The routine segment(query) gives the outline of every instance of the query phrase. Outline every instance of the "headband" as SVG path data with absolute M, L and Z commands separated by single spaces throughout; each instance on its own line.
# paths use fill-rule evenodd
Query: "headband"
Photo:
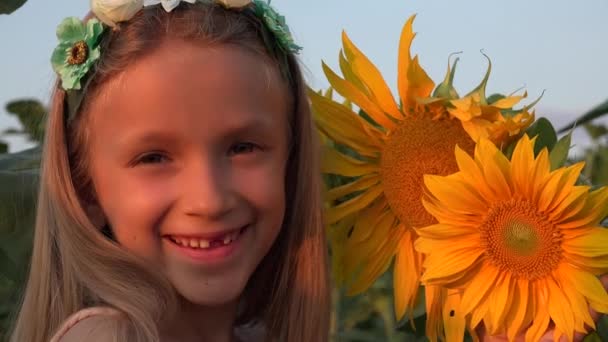
M 301 50 L 301 46 L 296 45 L 284 18 L 270 6 L 270 0 L 266 2 L 262 0 L 91 0 L 91 8 L 96 17 L 85 22 L 75 17 L 70 17 L 63 20 L 57 29 L 58 45 L 53 52 L 51 62 L 53 69 L 61 79 L 61 88 L 66 91 L 66 122 L 70 121 L 75 117 L 82 102 L 84 93 L 93 76 L 95 67 L 102 54 L 101 37 L 108 28 L 117 28 L 118 23 L 128 21 L 137 13 L 145 7 L 161 5 L 166 12 L 170 12 L 179 6 L 180 2 L 194 3 L 199 2 L 216 3 L 228 9 L 238 11 L 251 11 L 265 26 L 273 34 L 274 42 L 269 42 L 264 38 L 265 45 L 275 45 L 286 54 L 291 53 L 297 54 Z

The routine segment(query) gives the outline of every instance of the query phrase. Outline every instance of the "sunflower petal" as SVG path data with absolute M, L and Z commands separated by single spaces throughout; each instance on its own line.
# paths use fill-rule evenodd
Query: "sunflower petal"
M 527 279 L 515 279 L 516 284 L 513 298 L 512 299 L 511 309 L 505 319 L 505 321 L 509 323 L 507 327 L 507 336 L 509 341 L 514 341 L 516 336 L 520 333 L 523 327 L 527 326 L 532 316 L 531 309 L 529 306 L 529 283 Z
M 408 81 L 408 92 L 407 97 L 403 99 L 403 100 L 408 107 L 414 106 L 416 99 L 428 97 L 432 92 L 434 88 L 434 83 L 419 63 L 417 55 L 410 63 L 407 75 Z
M 538 309 L 533 321 L 532 325 L 527 330 L 525 334 L 525 341 L 540 341 L 542 336 L 544 335 L 548 327 L 550 320 L 550 316 L 544 305 Z
M 366 156 L 376 157 L 383 143 L 375 138 L 382 133 L 380 133 L 356 114 L 346 107 L 322 96 L 309 89 L 308 93 L 311 101 L 311 105 L 318 128 L 325 134 L 337 143 L 351 147 L 359 153 Z M 367 133 L 375 130 L 377 135 Z
M 323 173 L 339 175 L 350 177 L 355 177 L 377 173 L 379 170 L 378 165 L 374 163 L 359 160 L 339 152 L 334 148 L 325 145 L 322 148 L 321 154 L 322 160 L 321 164 Z
M 463 295 L 461 305 L 461 309 L 465 314 L 469 314 L 471 312 L 483 301 L 487 301 L 490 291 L 493 287 L 498 277 L 498 269 L 490 265 L 483 265 L 479 275 L 472 280 L 465 289 Z
M 509 274 L 504 274 L 498 278 L 495 284 L 495 288 L 491 291 L 490 300 L 493 306 L 488 309 L 488 322 L 484 318 L 484 322 L 490 334 L 495 335 L 502 332 L 499 330 L 504 327 L 504 318 L 508 312 L 507 304 L 508 304 L 510 294 L 514 286 L 514 279 Z
M 576 285 L 576 289 L 588 299 L 593 309 L 602 313 L 608 313 L 608 294 L 601 282 L 597 277 L 584 271 L 580 271 L 574 268 L 570 268 L 568 273 L 570 278 L 566 280 L 571 282 Z
M 326 224 L 334 223 L 347 216 L 348 215 L 363 209 L 367 206 L 382 194 L 383 190 L 381 186 L 376 186 L 369 189 L 363 193 L 357 196 L 334 207 L 328 209 L 326 213 Z
M 463 341 L 466 324 L 466 317 L 460 306 L 461 302 L 461 294 L 456 290 L 449 290 L 448 288 L 443 305 L 442 315 L 446 340 L 446 342 L 458 342 Z
M 461 213 L 480 214 L 488 210 L 488 204 L 483 201 L 475 192 L 471 192 L 469 188 L 453 178 L 434 175 L 424 175 L 424 183 L 430 193 L 446 207 L 449 208 L 455 212 Z
M 362 210 L 357 217 L 352 234 L 349 239 L 353 243 L 357 243 L 362 242 L 369 238 L 377 229 L 377 222 L 383 217 L 383 213 L 388 211 L 387 208 L 387 202 L 381 199 L 377 201 L 369 207 L 362 209 Z
M 412 230 L 407 230 L 403 235 L 397 249 L 394 268 L 394 292 L 395 314 L 398 321 L 405 315 L 411 312 L 415 304 L 419 288 L 419 281 L 421 273 L 421 255 L 416 253 L 413 245 L 414 233 Z
M 565 251 L 585 257 L 597 257 L 608 258 L 608 229 L 600 228 L 591 228 L 584 235 L 566 240 L 562 242 Z
M 352 182 L 333 188 L 326 192 L 325 197 L 325 201 L 331 202 L 356 192 L 366 190 L 375 185 L 379 184 L 380 178 L 376 175 L 368 175 L 359 178 Z
M 415 36 L 413 29 L 413 22 L 416 15 L 412 15 L 403 27 L 400 37 L 398 59 L 398 86 L 400 98 L 405 102 L 409 96 L 409 87 L 408 72 L 411 59 L 410 51 L 412 42 Z
M 591 329 L 595 330 L 595 323 L 592 318 L 589 311 L 587 302 L 582 294 L 577 290 L 577 286 L 573 280 L 570 272 L 573 268 L 563 263 L 556 271 L 559 275 L 555 278 L 559 280 L 559 285 L 562 289 L 569 303 L 569 307 L 572 311 L 575 319 L 575 329 L 579 332 L 586 333 L 585 324 L 592 328 Z
M 439 223 L 421 228 L 417 228 L 416 231 L 420 237 L 439 240 L 444 239 L 450 240 L 450 239 L 462 237 L 469 234 L 478 234 L 478 230 L 470 227 L 454 225 L 451 225 Z
M 464 271 L 473 266 L 484 252 L 484 250 L 480 248 L 472 248 L 468 247 L 462 248 L 458 247 L 452 247 L 450 250 L 428 255 L 423 264 L 425 269 L 421 280 L 425 283 L 432 283 L 447 278 L 455 280 L 466 275 Z M 424 239 L 419 239 L 419 241 Z
M 368 89 L 354 73 L 351 68 L 350 64 L 344 55 L 344 51 L 341 49 L 339 56 L 339 61 L 340 69 L 346 81 L 350 82 L 369 98 L 370 94 Z
M 366 56 L 352 43 L 347 34 L 343 30 L 342 39 L 347 60 L 349 60 L 353 71 L 360 81 L 365 84 L 381 108 L 388 114 L 394 118 L 398 119 L 403 117 L 388 86 L 384 80 L 380 72 Z
M 322 63 L 322 67 L 325 74 L 332 87 L 345 98 L 349 99 L 363 110 L 378 124 L 388 130 L 393 130 L 396 126 L 394 122 L 386 116 L 381 108 L 368 98 L 368 96 L 359 90 L 356 86 L 341 78 L 336 74 L 324 63 Z
M 598 224 L 603 219 L 608 216 L 608 187 L 604 187 L 590 192 L 583 208 L 575 215 L 562 222 L 558 223 L 561 228 L 574 228 Z
M 574 330 L 574 316 L 570 307 L 564 304 L 568 302 L 562 290 L 553 280 L 548 279 L 544 282 L 547 285 L 549 292 L 548 310 L 552 320 L 555 322 L 557 328 L 564 332 L 568 338 L 568 341 L 572 341 Z

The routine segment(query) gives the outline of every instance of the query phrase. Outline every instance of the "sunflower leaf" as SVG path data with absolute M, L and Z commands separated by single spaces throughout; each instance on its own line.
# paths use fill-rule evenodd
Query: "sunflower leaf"
M 551 165 L 551 169 L 554 170 L 564 165 L 564 164 L 567 159 L 570 147 L 571 147 L 571 132 L 570 132 L 559 140 L 555 145 L 551 151 L 549 156 Z
M 557 135 L 553 126 L 550 121 L 545 118 L 540 118 L 526 130 L 526 133 L 530 138 L 537 137 L 534 154 L 537 155 L 542 149 L 546 147 L 550 152 L 555 145 L 557 141 Z

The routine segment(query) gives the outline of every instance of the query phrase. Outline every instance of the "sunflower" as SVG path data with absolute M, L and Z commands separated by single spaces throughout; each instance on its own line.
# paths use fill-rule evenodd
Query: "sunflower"
M 403 26 L 400 42 L 398 62 L 398 87 L 400 99 L 398 104 L 379 71 L 343 32 L 343 49 L 338 57 L 342 78 L 323 63 L 324 72 L 333 89 L 345 99 L 347 103 L 340 103 L 309 89 L 312 108 L 317 126 L 329 142 L 324 144 L 323 157 L 323 173 L 348 177 L 346 182 L 327 191 L 326 198 L 329 204 L 326 213 L 333 253 L 337 281 L 345 287 L 349 295 L 361 293 L 371 286 L 376 279 L 387 270 L 394 258 L 395 313 L 398 319 L 412 312 L 419 287 L 419 280 L 422 270 L 422 256 L 414 250 L 413 244 L 417 236 L 414 228 L 427 226 L 436 222 L 420 203 L 424 188 L 423 179 L 424 174 L 447 175 L 457 171 L 457 166 L 453 151 L 456 145 L 472 154 L 478 137 L 491 137 L 498 143 L 518 134 L 532 122 L 534 116 L 528 112 L 528 106 L 516 112 L 510 108 L 521 100 L 523 96 L 485 98 L 485 88 L 490 68 L 481 84 L 461 99 L 452 85 L 456 63 L 449 64 L 445 79 L 437 87 L 420 65 L 417 57 L 411 57 L 410 48 L 414 35 L 412 28 L 414 15 Z M 351 104 L 359 108 L 358 112 L 352 109 Z M 503 115 L 508 109 L 513 115 Z
M 417 229 L 419 237 L 415 244 L 417 250 L 425 254 L 423 283 L 461 291 L 461 297 L 454 307 L 460 316 L 466 316 L 472 329 L 482 322 L 490 334 L 507 334 L 510 341 L 525 330 L 525 341 L 538 341 L 547 329 L 551 320 L 555 325 L 555 341 L 564 336 L 571 341 L 575 332 L 586 333 L 585 325 L 595 328 L 588 306 L 599 312 L 608 313 L 608 295 L 596 276 L 608 272 L 608 230 L 600 226 L 601 220 L 608 215 L 608 186 L 591 191 L 589 186 L 575 185 L 583 166 L 583 162 L 551 171 L 547 148 L 543 149 L 534 157 L 534 140 L 525 135 L 517 143 L 510 161 L 490 140 L 482 139 L 476 147 L 473 158 L 460 148 L 455 149 L 459 172 L 446 176 L 425 176 L 426 193 L 423 199 L 424 207 L 438 220 L 437 224 Z

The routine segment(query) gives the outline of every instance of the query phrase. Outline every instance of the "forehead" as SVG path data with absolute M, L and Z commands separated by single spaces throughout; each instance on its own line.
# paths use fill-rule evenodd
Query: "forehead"
M 88 108 L 94 136 L 98 135 L 105 139 L 109 136 L 117 137 L 153 130 L 174 130 L 184 134 L 219 133 L 223 130 L 235 129 L 243 125 L 274 126 L 286 124 L 289 92 L 278 71 L 271 67 L 264 58 L 242 48 L 226 45 L 204 47 L 181 41 L 164 42 L 159 49 L 132 64 L 129 68 L 110 80 L 100 89 L 100 93 Z

